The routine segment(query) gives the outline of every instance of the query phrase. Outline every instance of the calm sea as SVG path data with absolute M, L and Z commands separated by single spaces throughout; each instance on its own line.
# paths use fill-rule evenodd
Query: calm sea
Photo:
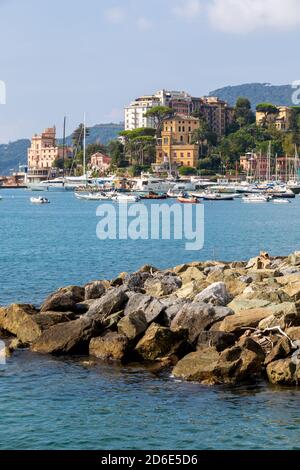
M 300 449 L 300 396 L 297 389 L 274 388 L 262 382 L 254 386 L 224 387 L 209 388 L 198 385 L 179 382 L 166 375 L 157 376 L 140 368 L 109 366 L 89 363 L 85 357 L 74 360 L 43 357 L 23 352 L 12 357 L 6 366 L 0 366 L 0 449 L 168 449 Z M 72 193 L 46 193 L 52 204 L 45 206 L 34 206 L 29 203 L 30 193 L 19 190 L 1 190 L 0 213 L 0 306 L 15 302 L 40 303 L 52 290 L 67 284 L 83 284 L 94 279 L 111 278 L 123 271 L 132 271 L 147 263 L 163 268 L 195 260 L 215 259 L 228 260 L 246 260 L 264 249 L 274 255 L 285 255 L 300 248 L 300 197 L 287 205 L 247 205 L 238 200 L 231 202 L 205 202 L 205 244 L 201 251 L 185 251 L 185 241 L 116 240 L 100 241 L 95 234 L 99 220 L 96 216 L 97 202 L 76 201 Z

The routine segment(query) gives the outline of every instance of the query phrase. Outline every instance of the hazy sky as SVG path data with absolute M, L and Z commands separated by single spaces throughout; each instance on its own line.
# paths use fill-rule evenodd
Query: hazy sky
M 161 88 L 186 90 L 196 96 L 201 96 L 218 87 L 249 82 L 271 82 L 275 84 L 287 84 L 300 78 L 298 46 L 300 42 L 300 0 L 42 0 L 0 0 L 0 80 L 5 81 L 7 92 L 6 105 L 0 105 L 0 143 L 30 136 L 55 122 L 60 135 L 64 113 L 68 116 L 68 129 L 69 133 L 82 119 L 82 114 L 86 110 L 88 124 L 123 120 L 123 106 L 139 95 L 153 92 Z

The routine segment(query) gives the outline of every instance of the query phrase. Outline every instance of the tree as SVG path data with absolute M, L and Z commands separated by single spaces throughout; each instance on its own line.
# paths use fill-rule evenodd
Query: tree
M 100 143 L 95 142 L 97 143 L 92 143 L 87 146 L 86 149 L 86 153 L 87 161 L 90 161 L 91 156 L 94 154 L 99 152 L 100 153 L 106 154 L 107 153 L 107 149 L 105 145 L 104 145 L 99 142 Z
M 117 168 L 122 168 L 128 165 L 125 159 L 124 149 L 124 145 L 118 140 L 114 140 L 108 143 L 108 152 L 112 159 L 112 166 L 116 167 Z
M 124 137 L 125 143 L 125 154 L 131 165 L 135 164 L 138 165 L 150 164 L 154 162 L 156 141 L 155 136 L 155 129 L 149 128 L 140 128 L 129 131 L 124 131 L 120 132 L 120 136 Z
M 248 98 L 240 97 L 237 100 L 235 108 L 235 118 L 240 128 L 251 124 L 255 122 L 255 115 L 252 110 L 251 108 L 251 104 Z
M 186 166 L 183 166 L 179 167 L 178 171 L 181 176 L 197 175 L 197 170 L 193 167 Z
M 163 106 L 155 106 L 147 111 L 144 115 L 144 117 L 151 118 L 152 118 L 154 122 L 154 126 L 156 130 L 156 136 L 159 138 L 161 133 L 163 121 L 173 116 L 175 112 L 172 108 L 167 107 Z
M 264 116 L 262 122 L 262 126 L 265 127 L 266 127 L 267 124 L 270 116 L 274 116 L 278 115 L 279 111 L 277 107 L 274 105 L 270 103 L 260 103 L 262 104 L 258 104 L 256 108 L 256 111 L 264 114 Z
M 80 124 L 79 124 L 78 128 L 76 128 L 72 134 L 72 138 L 73 146 L 78 149 L 82 150 L 83 149 L 84 131 L 84 124 L 82 123 Z M 86 137 L 88 137 L 90 134 L 90 129 L 86 127 L 85 132 Z

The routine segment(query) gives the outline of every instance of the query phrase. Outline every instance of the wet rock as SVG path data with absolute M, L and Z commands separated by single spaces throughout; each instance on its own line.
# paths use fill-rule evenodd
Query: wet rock
M 89 283 L 84 287 L 85 291 L 85 295 L 84 300 L 98 299 L 104 295 L 108 286 L 108 282 L 106 281 L 94 281 L 90 283 Z
M 114 313 L 121 311 L 125 307 L 128 297 L 126 293 L 126 289 L 122 285 L 122 287 L 110 289 L 108 292 L 99 299 L 94 301 L 90 307 L 86 315 L 91 318 L 93 318 L 98 321 L 102 322 L 109 316 Z
M 49 296 L 41 306 L 41 312 L 50 311 L 67 311 L 71 310 L 72 312 L 74 306 L 78 303 L 83 302 L 85 295 L 85 290 L 83 287 L 73 286 L 69 286 L 60 289 Z
M 18 338 L 14 338 L 9 342 L 8 347 L 7 345 L 8 350 L 11 354 L 18 349 L 23 349 L 27 347 L 27 345 L 23 343 Z
M 156 297 L 160 297 L 172 294 L 182 286 L 182 282 L 180 278 L 172 273 L 167 274 L 163 273 L 155 273 L 158 274 L 146 280 L 144 287 L 146 294 Z
M 136 346 L 135 350 L 139 357 L 147 361 L 154 361 L 160 358 L 170 355 L 170 356 L 178 354 L 184 347 L 186 340 L 186 336 L 184 332 L 172 332 L 169 328 L 160 326 L 160 325 L 153 323 L 147 330 L 142 338 Z
M 0 308 L 0 328 L 19 338 L 23 343 L 29 343 L 36 339 L 41 333 L 41 329 L 33 317 L 39 312 L 31 305 L 14 304 L 10 306 L 5 308 Z
M 214 370 L 217 365 L 219 358 L 219 354 L 215 348 L 211 347 L 204 350 L 200 350 L 189 354 L 184 357 L 177 364 L 173 370 L 172 373 L 173 376 L 179 378 L 189 381 L 193 381 L 211 385 L 216 383 L 214 376 Z
M 134 340 L 146 331 L 148 324 L 144 314 L 142 311 L 134 311 L 129 313 L 120 320 L 118 324 L 118 330 L 119 334 L 124 335 L 130 340 Z
M 226 308 L 217 308 L 202 302 L 194 302 L 189 304 L 185 304 L 172 321 L 171 326 L 171 331 L 177 331 L 181 329 L 187 330 L 188 334 L 188 338 L 191 343 L 195 343 L 198 337 L 201 332 L 210 328 L 215 323 L 220 321 L 227 316 L 232 314 L 233 312 Z
M 236 340 L 235 335 L 230 333 L 215 331 L 204 331 L 199 334 L 197 344 L 197 349 L 201 349 L 209 347 L 214 347 L 219 352 L 220 352 L 234 345 Z
M 287 385 L 298 385 L 300 378 L 300 370 L 299 365 L 293 362 L 292 358 L 287 358 L 271 362 L 267 367 L 267 375 L 269 380 L 272 384 Z
M 114 332 L 110 332 L 102 336 L 91 339 L 89 346 L 89 354 L 103 360 L 108 360 L 123 361 L 127 355 L 129 343 L 129 339 L 124 335 Z
M 270 363 L 280 359 L 283 359 L 289 356 L 293 351 L 291 344 L 291 343 L 288 338 L 284 337 L 283 338 L 278 341 L 278 342 L 273 348 L 270 353 L 266 356 L 265 361 L 265 365 L 267 365 Z
M 64 355 L 65 354 L 75 354 L 79 353 L 86 354 L 88 351 L 88 346 L 90 341 L 93 336 L 98 336 L 100 332 L 98 325 L 90 318 L 85 318 L 81 318 L 70 322 L 57 324 L 44 332 L 34 341 L 31 347 L 32 351 L 44 354 Z
M 195 299 L 196 302 L 203 302 L 213 304 L 211 305 L 226 306 L 230 302 L 232 298 L 226 288 L 226 285 L 222 282 L 218 282 L 212 284 L 205 289 L 196 296 Z

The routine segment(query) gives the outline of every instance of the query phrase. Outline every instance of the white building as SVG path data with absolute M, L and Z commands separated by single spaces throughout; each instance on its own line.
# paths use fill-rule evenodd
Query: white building
M 156 106 L 168 106 L 172 100 L 191 98 L 186 92 L 161 90 L 152 95 L 146 95 L 138 98 L 134 101 L 127 107 L 125 107 L 125 130 L 132 130 L 137 128 L 148 127 L 154 127 L 154 123 L 153 119 L 144 117 L 145 113 L 150 109 Z

